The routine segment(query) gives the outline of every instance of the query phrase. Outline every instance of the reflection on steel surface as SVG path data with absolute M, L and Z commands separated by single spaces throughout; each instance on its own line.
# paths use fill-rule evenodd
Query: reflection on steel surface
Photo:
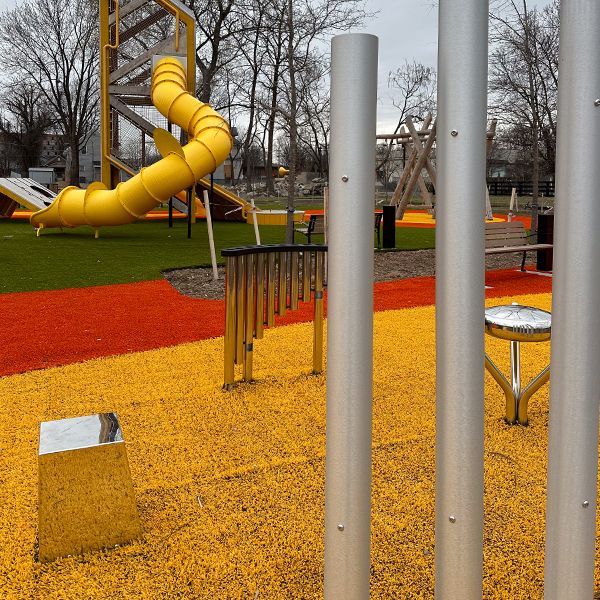
M 550 340 L 551 330 L 551 313 L 537 308 L 515 304 L 491 307 L 485 310 L 485 326 L 487 333 L 495 337 L 516 341 L 530 342 L 545 341 Z
M 80 449 L 101 444 L 124 441 L 117 415 L 113 413 L 106 413 L 97 415 L 45 422 L 41 424 L 39 454 L 41 455 L 64 451 Z
M 121 544 L 141 536 L 141 530 L 123 436 L 118 417 L 115 412 L 40 423 L 39 470 L 39 560 L 46 563 L 58 557 Z
M 537 308 L 514 304 L 491 307 L 485 310 L 485 330 L 489 335 L 499 338 L 509 340 L 511 345 L 511 384 L 486 353 L 485 358 L 485 367 L 504 391 L 506 398 L 506 421 L 511 424 L 517 423 L 528 425 L 527 409 L 529 398 L 550 379 L 550 366 L 545 368 L 521 391 L 520 362 L 520 342 L 533 342 L 548 341 L 551 336 L 551 313 Z

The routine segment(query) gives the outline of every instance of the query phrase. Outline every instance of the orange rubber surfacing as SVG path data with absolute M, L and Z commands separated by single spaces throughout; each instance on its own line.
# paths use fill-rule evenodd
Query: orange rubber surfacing
M 2 295 L 4 315 L 16 315 L 0 321 L 0 335 L 3 341 L 0 363 L 0 376 L 74 363 L 94 358 L 159 348 L 223 335 L 225 313 L 223 301 L 193 299 L 178 293 L 165 279 L 138 283 Z M 432 305 L 435 300 L 435 283 L 433 277 L 418 278 L 376 283 L 374 307 L 376 311 Z M 552 278 L 512 270 L 487 272 L 485 283 L 493 288 L 486 290 L 486 297 L 550 292 Z M 312 320 L 313 304 L 309 303 L 275 321 L 279 325 Z M 35 306 L 37 311 L 23 311 L 23 306 Z

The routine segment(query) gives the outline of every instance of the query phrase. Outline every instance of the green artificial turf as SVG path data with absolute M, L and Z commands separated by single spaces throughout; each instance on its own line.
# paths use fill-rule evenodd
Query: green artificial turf
M 163 270 L 173 268 L 206 265 L 210 264 L 206 221 L 200 221 L 192 226 L 192 240 L 187 240 L 187 222 L 178 220 L 170 230 L 166 221 L 145 221 L 117 227 L 105 227 L 100 230 L 100 239 L 94 239 L 93 229 L 83 227 L 61 231 L 52 229 L 44 231 L 38 239 L 28 221 L 0 220 L 0 293 L 69 288 L 141 281 L 160 278 Z M 253 227 L 244 223 L 216 222 L 214 228 L 218 262 L 222 262 L 219 250 L 229 247 L 255 244 Z M 431 248 L 434 242 L 434 229 L 397 228 L 396 233 L 397 247 L 402 249 Z M 260 231 L 262 244 L 284 243 L 285 227 L 261 226 Z M 322 236 L 314 236 L 312 243 L 322 243 Z M 305 237 L 297 234 L 297 243 L 305 243 Z

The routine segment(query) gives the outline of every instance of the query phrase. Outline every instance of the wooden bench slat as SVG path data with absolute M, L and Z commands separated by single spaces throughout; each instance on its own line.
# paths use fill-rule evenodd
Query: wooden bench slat
M 498 221 L 496 222 L 490 222 L 486 223 L 486 229 L 512 228 L 517 229 L 524 228 L 523 222 L 519 221 Z
M 495 233 L 486 235 L 486 240 L 509 239 L 527 239 L 527 236 L 517 232 L 503 233 Z
M 522 238 L 513 238 L 509 239 L 505 238 L 501 238 L 503 239 L 486 240 L 485 246 L 487 247 L 510 246 L 527 244 L 527 240 Z
M 552 249 L 553 245 L 549 244 L 545 244 L 535 245 L 531 244 L 531 245 L 516 246 L 508 247 L 502 247 L 492 248 L 486 249 L 486 254 L 492 254 L 514 252 L 522 252 L 542 250 L 548 249 Z
M 520 244 L 524 242 L 526 243 L 527 239 L 522 236 L 514 237 L 510 237 L 504 236 L 502 237 L 486 238 L 485 243 L 486 246 L 490 244 L 500 244 L 506 246 L 510 244 L 516 244 L 514 243 Z
M 523 223 L 519 221 L 513 221 L 511 222 L 494 222 L 485 224 L 485 254 L 497 254 L 513 252 L 523 252 L 523 258 L 521 269 L 524 270 L 526 252 L 530 251 L 549 250 L 553 248 L 553 244 L 528 244 L 528 236 Z
M 487 229 L 486 227 L 486 235 L 507 235 L 505 234 L 521 235 L 525 234 L 524 228 L 501 228 Z

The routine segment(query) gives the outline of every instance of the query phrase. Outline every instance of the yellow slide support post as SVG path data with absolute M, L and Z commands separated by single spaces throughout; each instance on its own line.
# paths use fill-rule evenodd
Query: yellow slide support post
M 171 56 L 158 61 L 153 73 L 151 95 L 153 104 L 161 114 L 188 132 L 191 141 L 183 147 L 165 130 L 157 129 L 153 137 L 163 159 L 143 169 L 129 180 L 119 183 L 114 190 L 108 190 L 103 183 L 94 182 L 86 189 L 67 187 L 56 198 L 51 205 L 33 214 L 30 219 L 31 224 L 38 229 L 54 227 L 73 227 L 85 225 L 95 228 L 131 223 L 142 217 L 154 207 L 180 192 L 192 186 L 207 174 L 212 172 L 228 157 L 233 142 L 227 121 L 209 105 L 202 103 L 186 91 L 186 71 L 181 62 Z

